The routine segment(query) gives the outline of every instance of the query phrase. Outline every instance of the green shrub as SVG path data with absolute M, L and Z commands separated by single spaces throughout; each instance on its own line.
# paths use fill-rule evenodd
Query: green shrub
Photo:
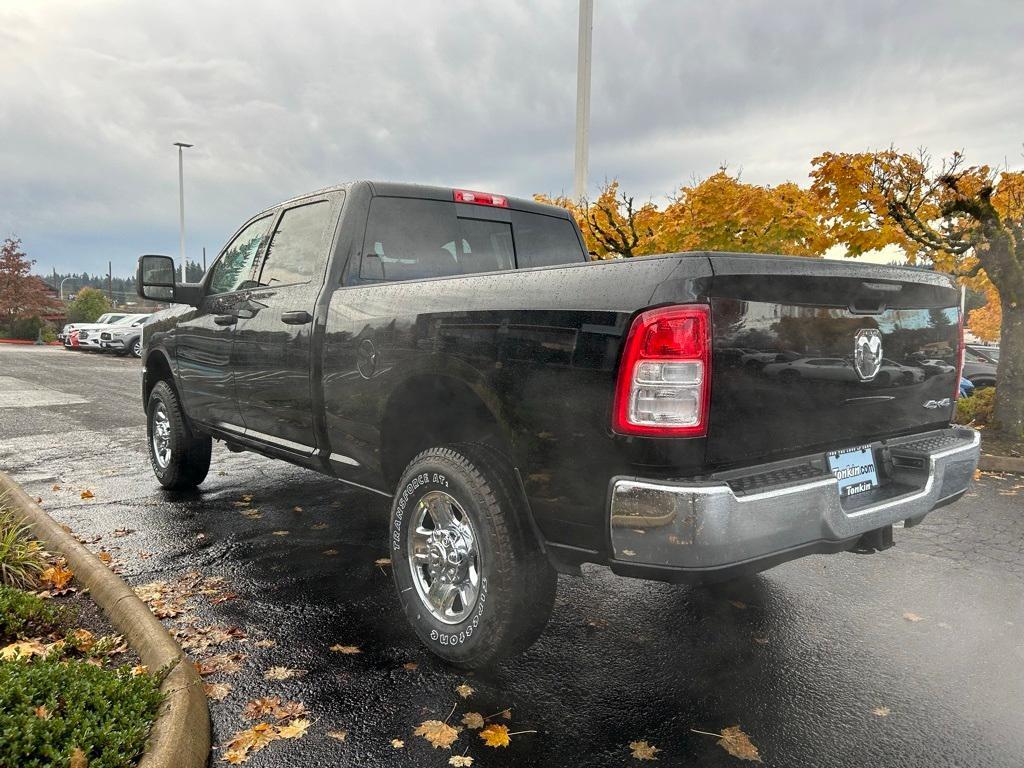
M 41 544 L 32 537 L 29 528 L 4 505 L 4 498 L 0 495 L 0 585 L 27 587 L 34 585 L 46 566 L 46 554 Z
M 43 326 L 43 321 L 37 316 L 17 318 L 11 321 L 8 330 L 10 338 L 29 340 L 35 340 Z
M 111 670 L 80 662 L 61 661 L 54 657 L 0 662 L 0 766 L 18 766 L 22 768 L 39 768 L 68 765 L 75 748 L 83 750 L 89 768 L 128 768 L 134 765 L 141 754 L 162 698 L 158 679 L 149 675 L 132 676 L 128 669 Z
M 46 323 L 42 329 L 42 337 L 44 342 L 51 343 L 57 340 L 57 332 L 51 323 Z
M 20 637 L 29 637 L 48 633 L 59 625 L 66 623 L 66 611 L 26 592 L 8 586 L 0 585 L 0 643 L 5 644 L 13 641 Z
M 84 287 L 77 292 L 76 298 L 68 306 L 67 321 L 73 323 L 89 323 L 94 322 L 101 315 L 113 309 L 111 303 L 101 290 L 89 287 Z
M 955 420 L 957 424 L 968 424 L 972 422 L 980 426 L 994 426 L 994 409 L 995 387 L 987 387 L 976 391 L 968 397 L 957 400 Z

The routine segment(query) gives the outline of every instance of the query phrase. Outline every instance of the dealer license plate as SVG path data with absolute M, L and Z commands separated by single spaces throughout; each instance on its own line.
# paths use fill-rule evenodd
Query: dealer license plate
M 878 481 L 873 452 L 870 447 L 866 446 L 837 451 L 829 452 L 827 456 L 829 467 L 838 482 L 840 497 L 846 498 L 859 494 L 877 487 Z

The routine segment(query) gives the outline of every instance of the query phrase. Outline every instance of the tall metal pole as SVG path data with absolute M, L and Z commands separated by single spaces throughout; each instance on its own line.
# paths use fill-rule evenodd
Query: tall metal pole
M 184 217 L 183 165 L 183 149 L 192 147 L 193 145 L 181 142 L 177 142 L 173 145 L 178 147 L 179 192 L 179 220 L 180 242 L 181 280 L 182 283 L 186 282 L 185 228 Z
M 577 86 L 575 163 L 574 182 L 574 199 L 578 202 L 586 197 L 589 154 L 589 137 L 593 12 L 594 5 L 593 0 L 580 0 L 579 9 Z

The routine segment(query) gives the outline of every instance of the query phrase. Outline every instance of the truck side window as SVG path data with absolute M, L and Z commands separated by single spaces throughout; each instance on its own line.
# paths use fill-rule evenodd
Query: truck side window
M 267 234 L 272 217 L 268 215 L 253 222 L 243 229 L 235 239 L 229 244 L 213 267 L 207 291 L 208 295 L 227 293 L 238 290 L 247 282 L 251 282 L 254 263 L 258 252 Z
M 540 214 L 514 211 L 512 220 L 515 236 L 517 258 L 519 268 L 537 267 L 582 262 L 587 261 L 587 255 L 581 246 L 572 222 L 566 219 Z
M 292 284 L 307 282 L 313 275 L 325 252 L 324 236 L 330 223 L 331 206 L 328 201 L 324 200 L 285 210 L 271 238 L 258 281 L 261 286 Z
M 360 268 L 360 277 L 366 279 L 396 281 L 460 274 L 457 253 L 451 245 L 457 240 L 457 226 L 453 202 L 389 197 L 374 197 L 370 206 Z

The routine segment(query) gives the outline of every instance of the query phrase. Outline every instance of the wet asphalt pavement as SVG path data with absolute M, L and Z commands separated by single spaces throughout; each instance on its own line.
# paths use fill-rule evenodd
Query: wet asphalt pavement
M 0 465 L 95 550 L 107 549 L 128 583 L 173 582 L 188 571 L 225 578 L 221 597 L 197 595 L 168 627 L 188 621 L 242 629 L 247 636 L 205 652 L 245 654 L 240 671 L 207 678 L 233 686 L 225 700 L 210 703 L 216 746 L 249 725 L 241 710 L 254 697 L 273 696 L 304 702 L 314 723 L 303 738 L 276 742 L 248 759 L 251 766 L 447 766 L 450 755 L 472 755 L 476 766 L 642 766 L 630 756 L 629 742 L 643 739 L 659 748 L 657 765 L 742 766 L 709 736 L 693 733 L 740 725 L 770 766 L 1022 766 L 1024 754 L 1024 477 L 985 475 L 965 500 L 896 535 L 897 547 L 879 555 L 814 556 L 779 567 L 733 588 L 710 590 L 618 578 L 599 568 L 587 568 L 584 578 L 561 578 L 553 620 L 535 647 L 491 672 L 467 675 L 451 669 L 421 648 L 397 606 L 388 567 L 384 565 L 387 501 L 290 465 L 216 447 L 210 476 L 199 494 L 178 496 L 160 490 L 146 462 L 139 362 L 53 348 L 0 347 Z M 511 707 L 510 731 L 522 731 L 506 749 L 488 749 L 472 730 L 463 730 L 451 751 L 433 748 L 411 732 L 422 720 L 447 718 L 454 724 L 469 710 L 488 716 Z M 274 683 L 263 678 L 274 665 L 306 670 L 302 676 Z M 332 653 L 332 644 L 359 646 L 359 654 Z M 455 693 L 462 682 L 476 690 L 467 700 Z M 348 731 L 344 742 L 327 736 L 328 731 Z

